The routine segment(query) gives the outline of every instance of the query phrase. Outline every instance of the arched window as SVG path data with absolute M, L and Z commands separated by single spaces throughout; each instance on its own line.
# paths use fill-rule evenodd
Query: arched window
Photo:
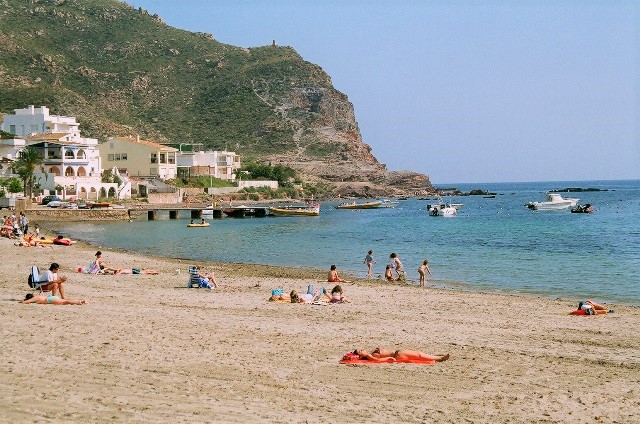
M 87 191 L 85 187 L 81 187 L 80 190 L 79 197 L 83 199 L 87 199 L 88 198 Z
M 109 198 L 114 198 L 116 196 L 116 192 L 115 188 L 111 187 L 109 190 L 108 195 Z
M 77 176 L 79 177 L 83 177 L 86 176 L 86 172 L 85 168 L 81 166 L 81 167 L 78 168 Z
M 69 177 L 70 176 L 75 176 L 74 171 L 72 167 L 67 167 L 65 170 L 65 176 Z
M 74 153 L 72 150 L 67 150 L 69 149 L 65 150 L 65 156 L 64 154 L 65 159 L 73 159 L 75 158 Z
M 100 197 L 102 198 L 106 198 L 107 196 L 107 195 L 106 191 L 104 187 L 103 186 L 100 190 Z
M 85 154 L 84 150 L 80 149 L 82 150 L 78 150 L 76 157 L 78 159 L 84 159 L 86 158 L 86 154 Z
M 58 167 L 53 166 L 49 169 L 49 173 L 51 173 L 55 175 L 56 176 L 60 176 L 61 174 L 61 173 Z

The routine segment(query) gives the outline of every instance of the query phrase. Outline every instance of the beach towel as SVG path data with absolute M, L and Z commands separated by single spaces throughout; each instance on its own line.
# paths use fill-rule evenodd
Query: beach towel
M 351 365 L 366 365 L 389 364 L 405 363 L 420 364 L 434 364 L 437 362 L 435 360 L 421 359 L 412 359 L 391 361 L 391 357 L 388 362 L 380 362 L 362 359 L 359 358 L 359 356 L 351 352 L 347 352 L 342 358 L 339 362 L 342 364 Z

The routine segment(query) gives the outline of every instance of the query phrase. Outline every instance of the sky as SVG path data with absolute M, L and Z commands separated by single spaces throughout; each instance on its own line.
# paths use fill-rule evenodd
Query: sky
M 130 0 L 130 4 L 158 14 L 169 25 L 186 30 L 211 33 L 217 41 L 243 47 L 270 45 L 274 39 L 278 45 L 293 47 L 305 60 L 321 66 L 330 76 L 335 88 L 346 94 L 352 102 L 364 142 L 372 146 L 372 153 L 391 170 L 411 170 L 429 175 L 433 183 L 461 182 L 554 181 L 640 179 L 640 1 L 557 1 L 545 0 L 527 1 L 311 0 Z

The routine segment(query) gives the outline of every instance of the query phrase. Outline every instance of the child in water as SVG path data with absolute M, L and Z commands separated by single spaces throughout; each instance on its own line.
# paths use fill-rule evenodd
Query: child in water
M 425 259 L 422 265 L 418 267 L 419 276 L 420 276 L 419 280 L 419 284 L 422 288 L 425 284 L 426 279 L 425 276 L 425 271 L 429 273 L 429 275 L 433 275 L 432 274 L 429 267 L 429 261 Z

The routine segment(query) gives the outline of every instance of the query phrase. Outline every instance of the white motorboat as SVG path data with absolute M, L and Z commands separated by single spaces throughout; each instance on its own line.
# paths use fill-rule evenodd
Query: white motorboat
M 388 199 L 380 199 L 381 204 L 380 207 L 385 208 L 394 208 L 399 205 L 399 201 Z
M 530 202 L 526 205 L 529 209 L 536 210 L 562 210 L 574 207 L 578 204 L 579 200 L 578 198 L 563 198 L 560 194 L 556 193 L 547 193 L 547 201 L 539 202 Z
M 441 203 L 434 205 L 428 205 L 428 212 L 430 216 L 435 216 L 452 217 L 457 216 L 457 210 L 454 206 L 443 203 Z

